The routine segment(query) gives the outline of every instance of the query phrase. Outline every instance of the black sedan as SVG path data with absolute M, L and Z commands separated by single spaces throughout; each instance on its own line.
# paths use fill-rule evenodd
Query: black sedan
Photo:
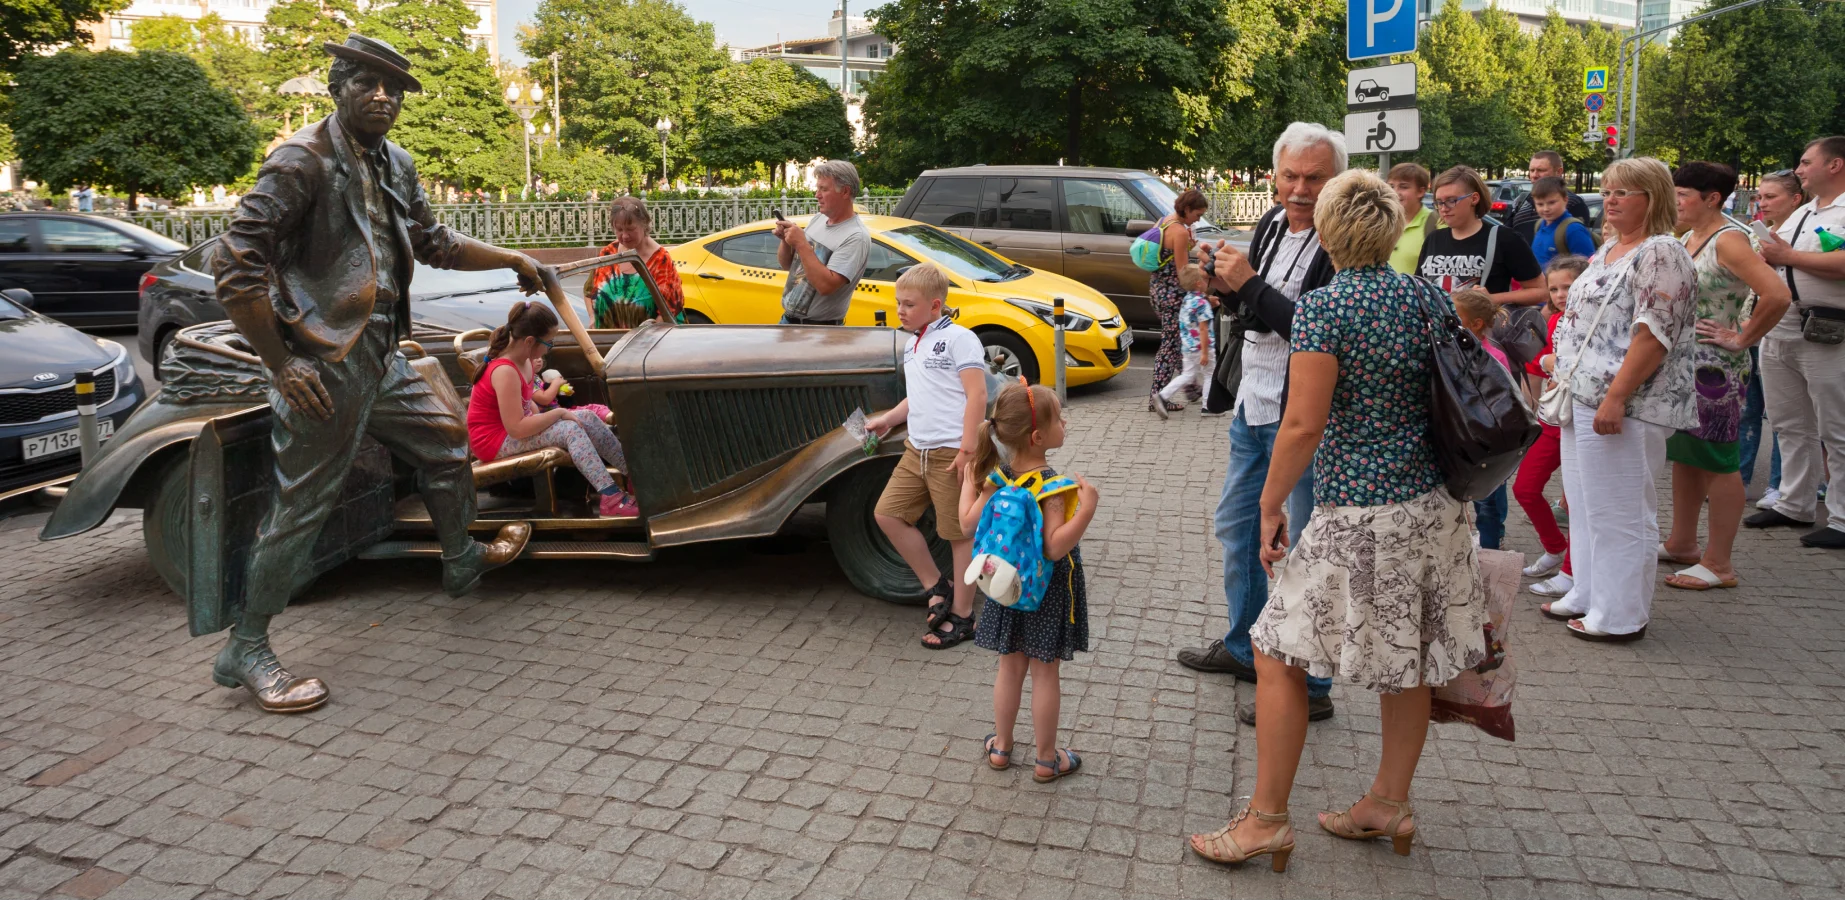
M 185 246 L 145 228 L 106 216 L 48 211 L 0 214 L 0 289 L 23 289 L 31 292 L 37 312 L 68 324 L 83 327 L 131 325 L 136 321 L 138 286 L 150 268 L 181 253 Z
M 154 266 L 142 283 L 138 339 L 142 356 L 154 366 L 157 378 L 166 343 L 182 327 L 228 318 L 216 297 L 210 262 L 218 241 L 215 237 L 200 243 L 180 256 Z M 471 272 L 435 269 L 418 263 L 413 274 L 410 293 L 412 318 L 420 328 L 455 333 L 481 327 L 493 328 L 504 324 L 511 304 L 526 297 L 519 292 L 513 272 L 505 269 Z M 571 297 L 579 296 L 584 272 L 564 279 L 565 292 Z
M 112 341 L 95 338 L 34 311 L 35 298 L 23 289 L 0 290 L 0 498 L 13 490 L 77 472 L 80 459 L 79 427 L 75 378 L 77 372 L 94 371 L 99 437 L 107 437 L 147 397 L 127 349 Z

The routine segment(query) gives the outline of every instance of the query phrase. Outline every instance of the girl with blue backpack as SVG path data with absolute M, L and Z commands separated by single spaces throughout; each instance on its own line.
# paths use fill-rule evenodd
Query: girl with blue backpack
M 1055 746 L 1061 703 L 1059 664 L 1088 649 L 1089 634 L 1084 576 L 1078 543 L 1096 513 L 1099 493 L 1080 476 L 1060 476 L 1048 465 L 1047 451 L 1063 446 L 1067 427 L 1055 392 L 1021 382 L 1002 391 L 978 436 L 974 459 L 965 469 L 959 516 L 964 531 L 974 534 L 974 558 L 963 580 L 978 585 L 985 599 L 975 636 L 976 645 L 1002 654 L 994 689 L 995 732 L 983 741 L 988 766 L 1006 770 L 1013 754 L 1013 732 L 1028 672 L 1032 683 L 1036 782 L 1048 783 L 1079 771 L 1082 759 L 1073 751 Z

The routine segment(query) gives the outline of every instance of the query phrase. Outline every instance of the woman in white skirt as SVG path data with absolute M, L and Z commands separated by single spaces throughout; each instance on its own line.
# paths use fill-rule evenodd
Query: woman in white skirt
M 1346 812 L 1321 812 L 1318 825 L 1339 837 L 1362 840 L 1389 836 L 1398 854 L 1408 855 L 1416 826 L 1407 799 L 1430 719 L 1431 689 L 1484 660 L 1484 596 L 1468 520 L 1468 507 L 1447 494 L 1429 442 L 1432 354 L 1419 286 L 1386 263 L 1404 225 L 1399 202 L 1391 188 L 1369 171 L 1351 170 L 1329 181 L 1316 204 L 1315 225 L 1337 271 L 1330 285 L 1303 296 L 1294 313 L 1288 396 L 1261 502 L 1264 567 L 1273 567 L 1269 601 L 1252 631 L 1257 675 L 1257 783 L 1249 806 L 1220 831 L 1190 837 L 1193 851 L 1211 860 L 1232 864 L 1266 853 L 1281 872 L 1295 844 L 1287 804 L 1305 742 L 1307 715 L 1306 675 L 1328 677 L 1380 694 L 1383 756 L 1371 790 Z M 1315 511 L 1293 552 L 1287 552 L 1286 496 L 1310 464 L 1314 466 Z
M 1655 483 L 1666 462 L 1666 442 L 1676 430 L 1699 427 L 1695 383 L 1697 283 L 1695 264 L 1685 245 L 1675 238 L 1676 198 L 1671 172 L 1656 158 L 1633 158 L 1612 162 L 1602 174 L 1606 221 L 1621 237 L 1602 247 L 1572 285 L 1567 306 L 1554 334 L 1553 377 L 1567 384 L 1573 412 L 1561 428 L 1561 465 L 1565 495 L 1571 499 L 1570 548 L 1575 583 L 1561 599 L 1539 606 L 1546 616 L 1567 621 L 1572 636 L 1610 643 L 1638 640 L 1645 634 L 1657 580 L 1656 566 L 1664 552 L 1658 527 Z

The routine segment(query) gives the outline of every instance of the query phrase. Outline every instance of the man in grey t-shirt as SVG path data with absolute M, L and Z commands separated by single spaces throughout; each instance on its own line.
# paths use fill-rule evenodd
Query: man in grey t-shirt
M 784 309 L 781 324 L 840 325 L 844 320 L 854 291 L 866 267 L 871 243 L 868 230 L 856 213 L 852 203 L 860 185 L 855 167 L 849 162 L 828 159 L 815 169 L 816 193 L 819 209 L 805 230 L 786 220 L 777 221 L 774 232 L 781 242 L 777 260 L 789 272 L 782 297 Z

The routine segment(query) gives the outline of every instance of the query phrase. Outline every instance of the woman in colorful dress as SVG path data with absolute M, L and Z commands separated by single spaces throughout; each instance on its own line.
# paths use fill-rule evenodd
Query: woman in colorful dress
M 1183 338 L 1179 315 L 1185 293 L 1177 274 L 1189 261 L 1193 243 L 1191 229 L 1208 208 L 1209 202 L 1197 188 L 1188 188 L 1174 200 L 1174 213 L 1161 220 L 1161 265 L 1150 277 L 1150 298 L 1161 325 L 1161 342 L 1154 358 L 1153 379 L 1148 408 L 1164 417 L 1169 412 L 1185 409 L 1182 403 L 1161 400 L 1158 393 L 1181 371 L 1183 362 Z M 1202 394 L 1198 388 L 1187 388 L 1186 397 L 1195 400 Z
M 1698 427 L 1677 432 L 1667 442 L 1667 458 L 1673 465 L 1673 523 L 1658 556 L 1689 567 L 1667 577 L 1668 586 L 1689 590 L 1735 587 L 1739 581 L 1730 556 L 1746 503 L 1746 490 L 1740 471 L 1740 429 L 1751 369 L 1749 350 L 1778 322 L 1792 298 L 1787 284 L 1758 256 L 1746 231 L 1723 216 L 1721 205 L 1737 185 L 1736 173 L 1726 165 L 1700 161 L 1683 164 L 1674 174 L 1678 227 L 1694 261 L 1698 291 L 1696 308 L 1698 344 L 1693 355 Z M 1708 498 L 1710 512 L 1708 541 L 1701 552 L 1698 545 L 1699 512 Z M 1749 304 L 1750 291 L 1757 295 L 1752 311 Z
M 1296 845 L 1287 807 L 1307 735 L 1307 675 L 1326 677 L 1379 694 L 1382 748 L 1371 790 L 1347 811 L 1319 813 L 1317 824 L 1337 837 L 1365 841 L 1388 836 L 1398 855 L 1408 855 L 1417 825 L 1408 798 L 1428 727 L 1433 688 L 1485 660 L 1484 599 L 1467 507 L 1446 492 L 1430 438 L 1432 353 L 1428 317 L 1433 301 L 1414 280 L 1387 265 L 1404 227 L 1401 205 L 1391 187 L 1368 170 L 1349 170 L 1327 182 L 1317 201 L 1313 221 L 1336 272 L 1329 285 L 1302 296 L 1292 318 L 1289 393 L 1261 499 L 1262 564 L 1273 573 L 1269 599 L 1251 632 L 1256 672 L 1257 779 L 1248 807 L 1223 829 L 1189 839 L 1194 854 L 1225 864 L 1268 854 L 1279 872 Z M 1295 548 L 1289 552 L 1285 502 L 1308 465 L 1314 466 L 1315 509 Z
M 1571 635 L 1589 641 L 1622 642 L 1644 638 L 1655 590 L 1659 535 L 1655 481 L 1665 464 L 1666 440 L 1677 430 L 1699 427 L 1694 372 L 1696 351 L 1697 277 L 1690 253 L 1675 237 L 1676 197 L 1670 170 L 1655 158 L 1628 158 L 1611 163 L 1603 175 L 1605 218 L 1620 237 L 1603 245 L 1571 287 L 1568 305 L 1553 336 L 1555 378 L 1566 385 L 1572 401 L 1567 423 L 1560 423 L 1560 447 L 1565 494 L 1570 500 L 1570 554 L 1575 584 L 1562 598 L 1539 606 L 1544 615 L 1566 621 Z
M 665 322 L 684 322 L 684 296 L 682 282 L 668 251 L 650 236 L 650 213 L 641 198 L 619 197 L 611 204 L 610 221 L 617 240 L 602 248 L 601 256 L 628 250 L 636 250 L 644 261 L 648 272 L 664 297 L 655 299 L 631 263 L 597 268 L 585 285 L 584 298 L 592 328 L 631 328 L 650 318 Z

